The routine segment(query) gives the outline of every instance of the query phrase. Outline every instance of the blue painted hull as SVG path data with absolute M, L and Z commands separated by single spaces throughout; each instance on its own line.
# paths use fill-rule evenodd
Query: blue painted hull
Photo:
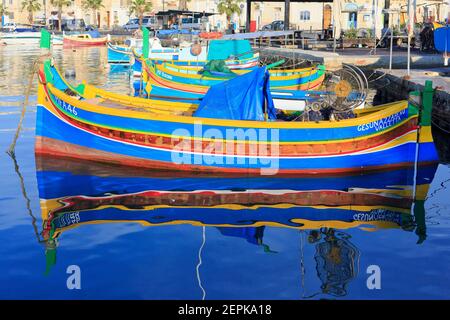
M 284 170 L 288 172 L 292 171 L 316 173 L 331 171 L 335 172 L 356 171 L 364 171 L 379 167 L 386 167 L 401 164 L 414 163 L 416 154 L 416 142 L 407 142 L 382 151 L 344 155 L 320 157 L 282 157 L 275 159 L 270 158 L 264 159 L 265 163 L 260 159 L 265 157 L 259 157 L 257 161 L 253 158 L 230 155 L 202 155 L 190 153 L 183 155 L 182 163 L 214 168 L 246 170 L 271 169 L 275 167 L 281 172 Z M 94 148 L 99 151 L 131 158 L 152 161 L 169 165 L 174 164 L 174 159 L 178 159 L 180 151 L 161 149 L 123 143 L 81 130 L 61 120 L 42 106 L 37 107 L 37 118 L 36 135 L 69 144 L 86 148 Z M 433 143 L 421 143 L 418 161 L 423 162 L 435 162 L 437 157 Z M 158 131 L 170 133 L 179 128 L 162 127 L 158 124 Z M 286 136 L 282 137 L 280 132 L 280 138 L 287 140 L 299 140 L 299 137 L 292 137 L 286 132 Z M 139 122 L 143 129 L 148 127 L 148 121 L 136 120 L 136 127 Z M 341 131 L 345 133 L 345 130 L 335 131 L 336 135 Z M 268 140 L 272 133 L 268 132 Z M 192 133 L 196 130 L 191 127 Z M 208 130 L 206 126 L 202 130 Z M 305 135 L 305 139 L 311 138 Z M 180 124 L 173 123 L 178 127 Z
M 111 64 L 118 63 L 125 63 L 129 64 L 131 62 L 131 58 L 132 54 L 130 50 L 123 47 L 113 46 L 108 44 L 108 51 L 107 53 L 108 63 L 113 63 Z

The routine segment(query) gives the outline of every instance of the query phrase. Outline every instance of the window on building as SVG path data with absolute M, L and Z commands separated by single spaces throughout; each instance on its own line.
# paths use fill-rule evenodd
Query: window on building
M 303 21 L 309 21 L 310 19 L 310 11 L 306 10 L 304 11 L 300 11 L 300 20 Z
M 370 21 L 371 17 L 371 16 L 366 14 L 366 15 L 363 16 L 363 21 L 367 22 Z
M 280 20 L 281 18 L 281 14 L 282 8 L 280 7 L 275 7 L 274 10 L 274 19 L 276 20 Z

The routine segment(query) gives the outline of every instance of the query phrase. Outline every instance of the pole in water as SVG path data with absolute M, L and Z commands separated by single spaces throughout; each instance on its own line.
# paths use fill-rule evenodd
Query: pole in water
M 392 70 L 393 50 L 393 33 L 394 33 L 392 24 L 391 20 L 389 20 L 390 24 L 390 47 L 389 70 Z M 389 14 L 389 18 L 393 18 L 391 14 Z

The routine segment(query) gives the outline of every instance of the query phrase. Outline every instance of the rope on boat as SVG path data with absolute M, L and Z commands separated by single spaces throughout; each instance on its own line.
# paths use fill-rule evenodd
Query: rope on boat
M 47 51 L 39 56 L 33 63 L 32 66 L 31 71 L 29 75 L 28 82 L 25 92 L 24 102 L 23 102 L 21 114 L 14 138 L 6 152 L 12 157 L 15 158 L 15 147 L 21 130 L 27 107 L 29 102 L 29 98 L 31 91 L 33 83 L 34 76 L 38 71 L 39 65 L 45 60 L 52 57 L 49 51 Z

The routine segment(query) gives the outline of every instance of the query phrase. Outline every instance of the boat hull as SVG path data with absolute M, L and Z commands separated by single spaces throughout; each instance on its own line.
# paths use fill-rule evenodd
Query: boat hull
M 97 38 L 83 39 L 79 39 L 75 37 L 70 37 L 66 36 L 63 38 L 63 42 L 64 46 L 101 46 L 106 44 L 108 39 L 107 37 Z
M 212 77 L 204 76 L 192 71 L 186 70 L 183 72 L 176 71 L 176 67 L 154 64 L 146 64 L 144 67 L 143 79 L 145 88 L 147 82 L 151 85 L 155 85 L 182 91 L 200 94 L 204 94 L 208 91 L 209 87 L 227 80 L 233 78 L 229 76 L 219 77 Z M 320 66 L 290 71 L 286 70 L 282 72 L 274 71 L 270 72 L 270 89 L 293 90 L 317 90 L 322 83 L 325 77 L 325 72 L 322 66 Z M 249 71 L 240 71 L 240 75 Z M 151 88 L 147 91 L 151 93 Z
M 108 44 L 108 49 L 107 55 L 108 63 L 113 64 L 129 64 L 131 61 L 131 55 L 132 57 L 131 49 L 127 47 L 120 46 L 116 46 L 109 43 Z
M 410 166 L 416 160 L 416 148 L 417 130 L 414 119 L 402 121 L 402 126 L 390 136 L 382 137 L 375 141 L 368 141 L 366 145 L 374 145 L 367 149 L 362 141 L 358 151 L 351 151 L 353 146 L 348 146 L 349 152 L 342 152 L 345 147 L 345 140 L 323 146 L 319 141 L 329 134 L 339 135 L 339 130 L 325 130 L 324 137 L 315 143 L 311 140 L 309 144 L 294 141 L 290 144 L 286 141 L 274 153 L 272 149 L 268 156 L 254 155 L 245 151 L 241 154 L 218 154 L 207 153 L 206 147 L 202 144 L 197 151 L 181 151 L 172 148 L 166 133 L 175 132 L 183 126 L 186 131 L 197 130 L 194 124 L 158 123 L 158 121 L 147 121 L 135 119 L 134 134 L 126 130 L 114 130 L 101 128 L 72 119 L 63 112 L 66 108 L 78 110 L 76 106 L 64 102 L 59 105 L 50 106 L 38 105 L 37 111 L 36 140 L 36 154 L 71 158 L 160 170 L 243 173 L 256 175 L 269 174 L 336 174 L 377 170 Z M 430 163 L 438 160 L 432 141 L 425 141 L 420 144 L 419 162 Z M 272 134 L 280 139 L 287 139 L 288 135 L 298 136 L 302 134 L 299 130 L 281 130 Z M 105 117 L 105 122 L 114 123 L 127 120 L 113 117 Z M 154 132 L 147 135 L 137 133 L 145 127 Z M 272 139 L 266 149 L 273 148 Z M 250 128 L 239 128 L 244 131 Z

